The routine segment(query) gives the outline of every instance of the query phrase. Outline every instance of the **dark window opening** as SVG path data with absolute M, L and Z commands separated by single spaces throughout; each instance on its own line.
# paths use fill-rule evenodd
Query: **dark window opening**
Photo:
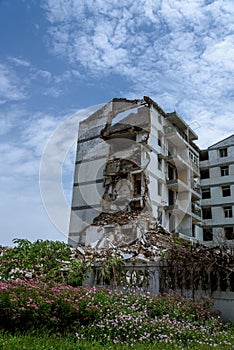
M 195 237 L 195 226 L 196 225 L 192 224 L 192 237 Z
M 210 188 L 206 188 L 208 189 L 202 189 L 202 199 L 207 199 L 211 198 L 211 195 Z
M 212 219 L 212 212 L 211 207 L 207 208 L 203 208 L 202 211 L 202 218 L 205 219 Z
M 174 191 L 173 191 L 169 189 L 168 194 L 168 198 L 169 206 L 172 205 L 174 205 Z
M 213 233 L 211 228 L 203 228 L 203 240 L 206 241 L 213 241 Z
M 219 148 L 219 153 L 220 157 L 227 157 L 227 148 L 221 148 L 220 150 Z
M 162 194 L 162 183 L 158 181 L 158 195 L 161 196 Z
M 168 176 L 169 180 L 173 180 L 174 178 L 175 170 L 172 166 L 168 165 Z
M 234 240 L 234 227 L 225 227 L 224 229 L 225 237 L 227 240 Z
M 200 161 L 204 161 L 209 159 L 208 151 L 206 150 L 202 150 L 204 151 L 200 151 Z
M 222 193 L 223 197 L 231 196 L 231 189 L 229 185 L 227 186 L 222 186 Z
M 227 166 L 224 166 L 220 167 L 221 172 L 221 176 L 225 176 L 229 175 L 229 167 Z
M 141 178 L 141 174 L 136 174 L 134 177 L 134 197 L 137 197 L 141 195 L 141 185 L 142 187 Z
M 162 159 L 158 154 L 158 170 L 161 170 L 162 168 Z
M 205 179 L 210 177 L 209 173 L 209 169 L 205 169 L 207 170 L 201 170 L 200 175 L 201 179 Z
M 162 147 L 162 139 L 161 135 L 158 135 L 158 146 Z

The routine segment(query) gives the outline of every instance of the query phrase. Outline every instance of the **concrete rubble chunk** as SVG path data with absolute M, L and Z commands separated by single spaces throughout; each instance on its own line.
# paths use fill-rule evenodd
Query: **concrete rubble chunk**
M 168 231 L 162 227 L 157 228 L 153 231 L 144 232 L 143 236 L 136 240 L 132 243 L 119 246 L 115 246 L 110 241 L 110 244 L 106 246 L 102 245 L 98 246 L 97 242 L 88 246 L 82 244 L 77 246 L 77 256 L 87 261 L 91 261 L 97 263 L 99 263 L 107 259 L 111 256 L 121 258 L 130 262 L 149 262 L 156 261 L 160 259 L 162 253 L 166 252 L 174 243 L 174 239 Z

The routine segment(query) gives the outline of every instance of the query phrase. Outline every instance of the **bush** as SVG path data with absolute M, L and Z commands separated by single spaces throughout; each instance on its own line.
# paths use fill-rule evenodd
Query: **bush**
M 86 277 L 89 268 L 88 264 L 83 261 L 76 259 L 72 256 L 72 251 L 71 246 L 63 242 L 46 240 L 38 240 L 33 243 L 26 239 L 14 239 L 13 243 L 17 245 L 15 247 L 6 249 L 0 256 L 0 280 L 7 280 L 11 279 L 14 280 L 18 278 L 23 279 L 25 278 L 30 279 L 42 279 L 44 282 L 52 280 L 59 283 L 70 284 L 74 286 L 82 285 L 82 283 Z
M 223 346 L 230 344 L 230 339 L 234 340 L 234 337 L 230 338 L 230 329 L 219 321 L 211 316 L 211 303 L 210 299 L 196 300 L 185 299 L 179 295 L 173 294 L 154 297 L 149 295 L 135 295 L 102 289 L 66 286 L 61 284 L 51 283 L 20 281 L 6 281 L 0 283 L 0 328 L 13 332 L 21 331 L 36 330 L 43 329 L 53 333 L 62 333 L 73 332 L 78 340 L 96 341 L 105 343 L 128 344 L 150 343 L 179 344 L 188 346 L 199 343 L 214 347 L 216 343 Z

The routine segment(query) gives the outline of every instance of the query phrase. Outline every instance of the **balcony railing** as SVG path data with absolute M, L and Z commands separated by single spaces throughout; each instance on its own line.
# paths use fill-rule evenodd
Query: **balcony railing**
M 196 184 L 197 185 L 192 185 L 192 189 L 199 194 L 201 194 L 201 191 L 200 186 Z
M 164 131 L 166 135 L 166 136 L 171 137 L 175 136 L 176 138 L 176 135 L 178 139 L 183 139 L 183 143 L 184 141 L 188 142 L 188 138 L 187 135 L 180 130 L 174 127 L 170 126 L 166 126 L 164 127 Z
M 191 208 L 192 213 L 193 213 L 199 217 L 201 217 L 201 209 L 199 205 L 197 204 L 192 203 Z

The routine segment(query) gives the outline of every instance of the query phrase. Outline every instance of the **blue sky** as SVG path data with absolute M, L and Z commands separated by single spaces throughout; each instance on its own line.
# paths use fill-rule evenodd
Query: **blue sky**
M 197 133 L 199 137 L 198 145 L 204 148 L 228 136 L 233 133 L 233 115 L 234 21 L 234 4 L 232 0 L 121 0 L 117 1 L 101 0 L 0 0 L 0 161 L 1 165 L 0 180 L 1 199 L 0 244 L 10 244 L 13 238 L 66 240 L 73 175 L 75 141 L 79 122 L 102 104 L 115 97 L 138 98 L 147 95 L 154 99 L 166 112 L 177 111 Z

